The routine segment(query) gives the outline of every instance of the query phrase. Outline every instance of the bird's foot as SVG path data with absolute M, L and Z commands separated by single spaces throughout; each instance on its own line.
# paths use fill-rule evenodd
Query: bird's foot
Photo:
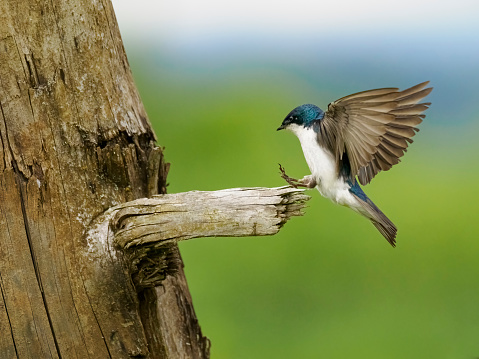
M 279 163 L 280 174 L 281 172 L 281 177 L 291 186 L 298 189 L 299 183 L 298 179 L 296 179 L 292 178 L 287 175 L 283 167 Z
M 281 172 L 281 177 L 290 185 L 295 188 L 302 187 L 310 188 L 314 188 L 316 185 L 316 183 L 312 176 L 306 176 L 299 180 L 288 176 L 285 171 L 283 167 L 279 164 L 280 174 Z

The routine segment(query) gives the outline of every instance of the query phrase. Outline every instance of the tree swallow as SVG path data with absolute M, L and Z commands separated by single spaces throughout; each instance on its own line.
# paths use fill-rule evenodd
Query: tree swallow
M 395 248 L 397 228 L 375 204 L 371 201 L 358 184 L 367 185 L 379 172 L 388 170 L 400 161 L 417 130 L 416 126 L 426 117 L 422 113 L 429 107 L 430 103 L 418 103 L 431 92 L 433 88 L 426 88 L 429 82 L 425 82 L 400 92 L 398 88 L 382 88 L 352 94 L 329 104 L 326 113 L 313 104 L 301 105 L 290 112 L 277 130 L 288 129 L 298 137 L 311 174 L 299 180 L 288 177 L 281 166 L 282 177 L 291 185 L 296 187 L 317 188 L 321 195 L 336 203 L 350 208 L 369 219 L 390 244 Z

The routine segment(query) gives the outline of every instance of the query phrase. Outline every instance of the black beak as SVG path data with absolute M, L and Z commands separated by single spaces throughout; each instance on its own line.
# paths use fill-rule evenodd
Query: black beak
M 282 124 L 281 126 L 277 128 L 277 131 L 282 130 L 286 127 Z

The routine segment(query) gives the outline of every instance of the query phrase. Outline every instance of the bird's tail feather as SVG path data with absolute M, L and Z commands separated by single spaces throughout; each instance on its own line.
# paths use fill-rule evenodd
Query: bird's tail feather
M 351 192 L 358 201 L 364 211 L 363 213 L 366 217 L 370 219 L 372 223 L 392 246 L 394 247 L 396 246 L 396 242 L 395 238 L 397 233 L 397 229 L 393 222 L 364 194 L 361 189 L 362 194 L 358 193 Z
M 379 220 L 377 219 L 371 219 L 371 222 L 379 231 L 394 248 L 396 246 L 396 242 L 395 237 L 396 237 L 397 229 L 393 222 L 381 212 L 380 211 L 380 216 Z

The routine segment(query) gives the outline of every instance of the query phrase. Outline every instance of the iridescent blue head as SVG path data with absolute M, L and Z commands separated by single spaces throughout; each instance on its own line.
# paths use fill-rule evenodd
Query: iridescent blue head
M 318 107 L 312 104 L 305 104 L 297 107 L 289 113 L 283 121 L 281 125 L 277 130 L 287 129 L 289 125 L 297 125 L 305 127 L 309 127 L 317 120 L 321 120 L 324 116 L 324 112 Z

